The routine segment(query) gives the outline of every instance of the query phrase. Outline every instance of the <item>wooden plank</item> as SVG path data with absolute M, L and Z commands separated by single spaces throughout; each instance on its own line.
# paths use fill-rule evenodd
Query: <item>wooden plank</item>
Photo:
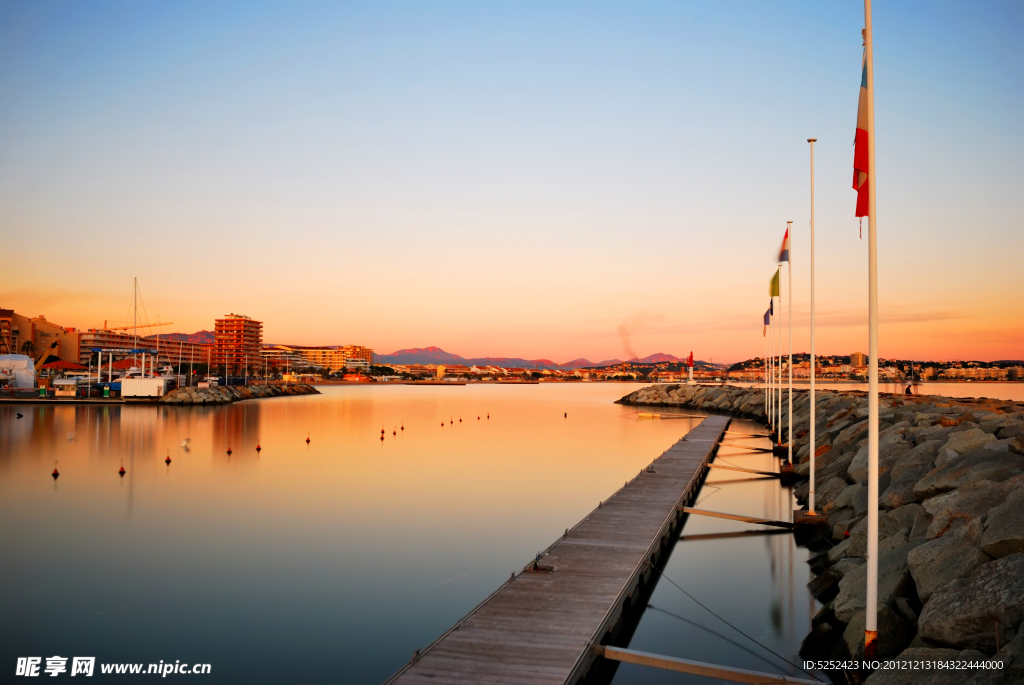
M 596 657 L 590 645 L 599 643 L 620 617 L 624 602 L 634 593 L 642 577 L 651 572 L 647 565 L 660 553 L 662 543 L 676 528 L 681 508 L 698 489 L 703 474 L 729 421 L 728 417 L 702 417 L 703 421 L 587 516 L 541 554 L 542 572 L 533 572 L 531 562 L 392 677 L 388 683 L 481 683 L 508 684 L 577 682 Z
M 746 683 L 756 685 L 767 684 L 790 685 L 821 685 L 819 681 L 722 666 L 696 661 L 607 646 L 594 648 L 600 655 L 607 659 L 653 667 L 671 671 L 687 673 L 734 682 Z

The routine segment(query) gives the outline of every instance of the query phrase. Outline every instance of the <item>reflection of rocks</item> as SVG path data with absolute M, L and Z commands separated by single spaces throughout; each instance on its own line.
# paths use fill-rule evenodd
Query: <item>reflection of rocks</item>
M 215 405 L 231 403 L 242 400 L 296 395 L 319 394 L 318 390 L 311 386 L 302 384 L 284 384 L 277 385 L 217 386 L 207 388 L 189 387 L 180 388 L 165 395 L 160 401 L 168 404 L 185 405 Z
M 996 627 L 998 623 L 1000 654 L 1008 666 L 1004 672 L 922 671 L 880 671 L 869 678 L 871 685 L 970 683 L 978 685 L 1024 681 L 1024 638 L 1016 637 L 1024 620 L 1024 403 L 996 400 L 887 395 L 880 398 L 879 449 L 879 611 L 880 651 L 887 656 L 934 653 L 991 658 L 996 650 Z M 817 393 L 816 508 L 827 519 L 809 562 L 815 575 L 808 588 L 825 606 L 818 613 L 800 654 L 812 659 L 857 656 L 863 648 L 867 535 L 867 406 L 865 393 L 827 390 Z M 619 401 L 628 404 L 674 406 L 763 420 L 762 390 L 721 386 L 658 386 L 641 389 Z M 809 496 L 810 457 L 808 392 L 794 391 L 794 453 L 797 459 L 795 497 L 805 503 Z M 788 412 L 783 413 L 782 435 L 787 435 Z

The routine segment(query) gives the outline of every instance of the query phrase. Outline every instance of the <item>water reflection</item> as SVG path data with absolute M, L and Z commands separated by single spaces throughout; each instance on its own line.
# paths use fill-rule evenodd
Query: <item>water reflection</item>
M 216 407 L 3 405 L 0 411 L 0 583 L 6 590 L 0 620 L 0 662 L 28 655 L 88 655 L 107 662 L 210 662 L 219 682 L 341 681 L 379 683 L 552 541 L 680 437 L 695 421 L 640 421 L 612 401 L 638 387 L 623 384 L 530 386 L 326 388 L 322 396 L 288 397 Z M 49 476 L 56 459 L 61 467 L 57 483 Z
M 802 664 L 796 652 L 810 628 L 810 619 L 819 606 L 805 589 L 810 577 L 807 551 L 796 546 L 789 531 L 778 529 L 757 531 L 748 523 L 690 515 L 649 602 L 655 610 L 645 612 L 628 646 L 632 649 L 748 669 L 790 675 L 805 675 L 791 664 Z M 775 520 L 791 520 L 796 504 L 789 489 L 781 487 L 776 479 L 741 478 L 712 469 L 701 491 L 696 508 Z M 708 683 L 705 678 L 624 664 L 617 671 L 614 683 Z M 777 470 L 777 459 L 769 454 L 748 452 L 722 445 L 715 462 L 766 471 Z M 752 433 L 761 431 L 760 425 L 734 420 L 729 429 Z

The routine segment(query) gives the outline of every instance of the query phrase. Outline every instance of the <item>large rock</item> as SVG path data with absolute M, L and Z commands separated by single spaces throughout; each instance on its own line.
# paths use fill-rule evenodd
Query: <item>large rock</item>
M 879 499 L 879 504 L 884 508 L 894 508 L 918 501 L 913 489 L 917 482 L 933 468 L 934 460 L 941 443 L 937 441 L 930 440 L 916 446 L 903 456 L 897 464 L 892 467 L 890 474 L 890 484 L 883 492 Z
M 989 510 L 1002 504 L 1012 491 L 1024 486 L 1024 476 L 1016 476 L 1001 483 L 986 481 L 971 483 L 951 492 L 926 500 L 923 504 L 924 509 L 933 517 L 926 536 L 929 539 L 940 537 L 952 528 L 970 521 L 981 516 L 983 524 L 987 519 Z
M 1019 631 L 1018 635 L 1005 645 L 1001 642 L 1001 648 L 991 660 L 1001 662 L 1001 668 L 987 669 L 975 672 L 965 685 L 1018 685 L 1024 682 L 1024 631 Z
M 882 659 L 891 658 L 903 651 L 910 643 L 914 635 L 913 627 L 895 611 L 887 606 L 879 606 L 877 615 L 878 635 L 877 639 L 878 657 Z M 853 659 L 863 659 L 864 638 L 865 630 L 865 610 L 862 609 L 852 616 L 843 634 L 843 639 Z
M 884 439 L 880 437 L 878 450 L 879 458 L 879 472 L 883 473 L 889 470 L 895 462 L 899 461 L 914 445 L 906 441 L 901 433 L 896 432 L 889 435 Z M 864 445 L 857 453 L 848 468 L 848 474 L 853 481 L 866 481 L 868 470 L 868 446 Z
M 908 555 L 908 566 L 917 588 L 918 595 L 922 602 L 927 602 L 936 588 L 958 578 L 968 577 L 975 568 L 989 562 L 993 559 L 982 550 L 981 544 L 983 529 L 981 519 L 977 518 L 941 537 L 929 541 L 912 550 Z
M 1010 554 L 1024 552 L 1024 489 L 1016 489 L 1010 493 L 1004 503 L 993 508 L 989 512 L 981 542 L 983 550 L 994 558 L 1001 558 Z
M 1000 482 L 1024 473 L 1024 457 L 1011 453 L 1003 453 L 981 449 L 968 453 L 932 470 L 915 485 L 914 494 L 921 501 L 977 481 L 986 480 Z
M 936 465 L 940 466 L 962 455 L 979 449 L 988 443 L 997 440 L 994 435 L 979 428 L 971 428 L 967 430 L 951 434 L 936 458 Z
M 883 540 L 879 546 L 878 583 L 878 607 L 889 607 L 896 598 L 903 595 L 910 577 L 907 562 L 908 553 L 917 546 L 918 542 L 903 542 L 883 552 L 883 547 L 893 545 Z M 856 613 L 865 609 L 866 603 L 866 565 L 852 567 L 839 582 L 839 593 L 836 598 L 833 607 L 837 619 L 848 624 Z M 906 540 L 906 529 L 894 536 L 898 540 Z
M 1017 553 L 978 567 L 967 579 L 958 579 L 939 587 L 925 605 L 919 618 L 919 629 L 921 636 L 938 643 L 955 647 L 979 649 L 990 653 L 996 649 L 997 627 L 1002 642 L 1012 639 L 1016 634 L 1024 617 L 1024 554 Z

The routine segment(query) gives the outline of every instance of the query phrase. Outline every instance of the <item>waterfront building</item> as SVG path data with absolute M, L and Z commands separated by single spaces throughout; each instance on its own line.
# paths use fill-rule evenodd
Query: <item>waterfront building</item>
M 262 347 L 261 353 L 271 366 L 283 368 L 287 365 L 316 367 L 326 369 L 332 373 L 345 368 L 369 370 L 373 360 L 372 349 L 356 345 L 332 346 L 305 346 L 280 344 Z
M 196 343 L 174 340 L 159 336 L 147 337 L 136 336 L 126 331 L 90 328 L 80 334 L 80 355 L 76 362 L 87 366 L 95 357 L 94 349 L 115 350 L 125 350 L 113 353 L 115 360 L 132 356 L 127 350 L 138 348 L 156 349 L 158 353 L 158 365 L 170 364 L 177 365 L 180 359 L 183 364 L 192 361 L 205 364 L 210 357 L 214 345 L 207 343 Z
M 232 313 L 215 320 L 215 342 L 213 364 L 225 367 L 225 374 L 241 373 L 247 368 L 258 368 L 262 366 L 262 323 L 247 316 Z
M 853 352 L 850 356 L 850 365 L 854 367 L 866 367 L 868 364 L 868 356 L 860 352 Z
M 17 354 L 26 355 L 37 361 L 42 355 L 58 357 L 62 361 L 79 363 L 80 334 L 77 328 L 65 327 L 48 321 L 45 316 L 30 317 L 18 314 L 13 309 L 0 309 L 0 354 Z

